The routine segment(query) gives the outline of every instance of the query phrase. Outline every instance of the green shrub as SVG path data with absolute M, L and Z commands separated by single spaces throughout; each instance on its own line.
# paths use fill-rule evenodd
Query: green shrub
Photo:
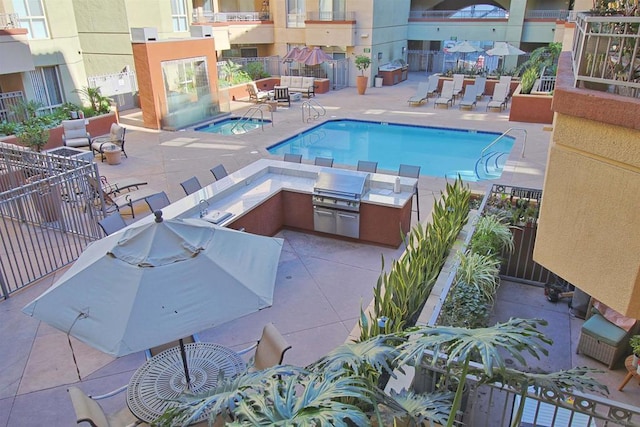
M 521 94 L 530 94 L 536 81 L 539 77 L 537 68 L 531 67 L 526 69 L 521 78 Z
M 265 71 L 262 62 L 253 61 L 248 63 L 244 68 L 244 70 L 249 76 L 253 80 L 258 80 L 263 78 L 270 77 L 270 74 Z
M 10 122 L 4 121 L 0 123 L 0 134 L 5 135 L 15 135 L 20 127 L 20 124 L 14 122 Z
M 476 224 L 474 233 L 470 243 L 470 250 L 475 253 L 486 255 L 498 256 L 504 250 L 513 251 L 513 236 L 506 219 L 502 216 L 495 214 L 489 214 L 479 218 Z

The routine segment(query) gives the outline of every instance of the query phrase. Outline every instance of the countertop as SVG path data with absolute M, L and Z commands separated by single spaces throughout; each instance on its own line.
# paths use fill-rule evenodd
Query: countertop
M 307 194 L 313 194 L 313 187 L 319 171 L 325 168 L 313 165 L 293 163 L 266 159 L 261 159 L 217 181 L 212 183 L 194 193 L 174 202 L 163 209 L 163 218 L 198 218 L 201 210 L 205 208 L 208 212 L 205 218 L 211 220 L 221 214 L 231 214 L 217 224 L 223 226 L 239 218 L 282 190 Z M 369 175 L 361 202 L 391 207 L 401 208 L 411 199 L 417 184 L 417 179 L 401 177 L 401 193 L 394 193 L 393 188 L 396 175 L 374 174 L 336 168 L 326 168 L 336 173 L 358 174 L 364 176 Z M 153 214 L 142 219 L 143 223 L 153 221 Z

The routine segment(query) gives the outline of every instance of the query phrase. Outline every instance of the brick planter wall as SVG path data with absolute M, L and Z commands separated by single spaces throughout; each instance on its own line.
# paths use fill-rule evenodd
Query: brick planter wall
M 511 99 L 510 104 L 510 110 L 509 121 L 514 121 L 530 123 L 553 124 L 553 111 L 551 107 L 553 96 L 549 95 L 542 95 L 530 94 L 524 95 L 520 93 L 521 86 L 518 86 Z

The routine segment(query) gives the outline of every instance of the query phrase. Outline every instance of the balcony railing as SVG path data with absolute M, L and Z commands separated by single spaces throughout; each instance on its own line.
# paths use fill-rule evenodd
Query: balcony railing
M 301 28 L 305 27 L 306 14 L 288 14 L 287 17 L 287 27 L 292 28 Z
M 21 28 L 20 24 L 19 17 L 17 13 L 0 13 L 0 29 Z
M 623 96 L 634 97 L 640 97 L 640 17 L 608 16 L 597 16 L 581 13 L 576 18 L 576 27 L 572 49 L 575 86 L 610 92 Z
M 453 10 L 438 10 L 410 11 L 409 19 L 434 19 L 438 20 L 457 19 L 508 19 L 509 12 L 500 8 L 495 8 L 490 10 L 471 10 L 467 11 Z M 525 19 L 567 20 L 571 11 L 565 10 L 528 10 L 525 15 Z
M 333 11 L 329 12 L 307 12 L 307 20 L 316 21 L 355 21 L 355 12 Z
M 200 19 L 194 12 L 193 21 L 196 22 L 203 22 L 202 19 L 206 22 L 233 22 L 256 21 L 270 21 L 270 14 L 267 12 L 260 12 L 254 11 L 252 12 L 229 12 L 223 13 L 203 12 Z

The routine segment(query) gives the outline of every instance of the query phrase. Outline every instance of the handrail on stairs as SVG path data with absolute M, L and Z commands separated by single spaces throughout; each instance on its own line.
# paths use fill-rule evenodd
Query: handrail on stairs
M 308 122 L 313 119 L 316 119 L 326 114 L 326 109 L 318 102 L 314 99 L 308 99 L 302 103 L 302 122 Z M 305 106 L 308 111 L 308 116 L 305 120 Z M 315 114 L 312 118 L 312 110 Z
M 500 140 L 506 136 L 512 131 L 517 131 L 515 130 L 522 131 L 524 134 L 523 148 L 522 150 L 521 157 L 524 158 L 525 156 L 527 133 L 526 129 L 520 128 L 509 128 L 485 147 L 481 152 L 481 154 L 480 158 L 482 158 L 487 150 L 494 145 Z
M 248 109 L 238 121 L 234 124 L 230 130 L 232 132 L 240 125 L 249 121 L 255 117 L 259 112 L 260 123 L 262 132 L 264 129 L 264 107 L 268 108 L 271 113 L 271 123 L 273 127 L 273 113 L 269 105 L 263 104 L 259 105 L 253 106 Z

